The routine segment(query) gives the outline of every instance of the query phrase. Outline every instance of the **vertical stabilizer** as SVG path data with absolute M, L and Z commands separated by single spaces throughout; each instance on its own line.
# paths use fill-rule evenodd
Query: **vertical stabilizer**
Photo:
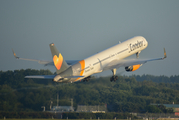
M 56 68 L 56 73 L 58 74 L 62 72 L 68 68 L 69 66 L 63 58 L 64 57 L 60 54 L 62 53 L 59 53 L 59 52 L 53 43 L 49 45 L 50 47 L 51 52 L 54 64 Z

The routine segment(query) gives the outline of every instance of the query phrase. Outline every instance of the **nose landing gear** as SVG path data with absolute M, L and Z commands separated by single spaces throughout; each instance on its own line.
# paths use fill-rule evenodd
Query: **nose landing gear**
M 138 60 L 139 56 L 139 53 L 142 51 L 140 51 L 136 53 L 136 57 Z

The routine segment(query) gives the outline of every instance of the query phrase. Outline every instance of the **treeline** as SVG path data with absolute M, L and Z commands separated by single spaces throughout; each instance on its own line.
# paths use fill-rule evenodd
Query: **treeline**
M 163 82 L 161 83 L 179 83 L 179 75 L 177 75 L 173 76 L 173 75 L 169 77 L 167 76 L 163 76 L 165 75 L 160 76 L 146 75 L 141 75 L 143 76 L 137 75 L 133 75 L 130 77 L 134 77 L 137 81 L 145 81 L 143 80 L 151 81 L 159 83 Z
M 178 76 L 173 76 L 169 77 L 145 75 L 141 76 L 119 76 L 119 80 L 115 82 L 110 82 L 109 77 L 93 78 L 88 82 L 79 82 L 66 84 L 56 83 L 51 81 L 53 80 L 24 79 L 24 76 L 29 75 L 49 75 L 54 74 L 47 70 L 34 70 L 29 69 L 25 70 L 5 71 L 7 72 L 0 71 L 0 111 L 15 111 L 17 112 L 22 111 L 29 112 L 38 111 L 42 111 L 42 106 L 45 106 L 46 110 L 49 110 L 51 102 L 53 101 L 52 107 L 57 105 L 57 93 L 59 96 L 59 100 L 58 104 L 62 106 L 64 105 L 66 106 L 71 104 L 70 100 L 73 99 L 75 109 L 77 109 L 77 105 L 103 105 L 107 104 L 109 112 L 125 112 L 123 113 L 132 112 L 147 112 L 154 113 L 152 112 L 163 113 L 171 113 L 174 111 L 165 108 L 164 106 L 151 106 L 150 103 L 165 104 L 170 104 L 174 102 L 175 104 L 179 104 L 179 83 L 177 82 Z M 173 82 L 152 82 L 161 79 L 165 81 L 164 78 L 169 79 Z M 175 82 L 172 81 L 175 79 Z
M 116 113 L 112 112 L 108 113 L 79 113 L 74 112 L 68 113 L 62 113 L 64 114 L 58 113 L 42 112 L 21 112 L 23 111 L 19 112 L 8 112 L 0 111 L 0 118 L 8 118 L 6 119 L 11 118 L 22 119 L 26 118 L 30 119 L 39 118 L 53 118 L 51 119 L 55 118 L 58 119 L 62 118 L 63 119 L 68 119 L 66 118 L 71 119 L 99 119 L 97 118 L 104 119 L 115 119 L 113 118 L 120 119 L 133 118 L 137 118 L 137 117 L 128 113 Z

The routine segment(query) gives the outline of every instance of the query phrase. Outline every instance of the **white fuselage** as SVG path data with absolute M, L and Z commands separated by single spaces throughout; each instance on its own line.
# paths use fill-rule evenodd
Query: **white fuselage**
M 82 60 L 77 63 L 73 65 L 66 71 L 65 71 L 61 74 L 59 74 L 60 77 L 64 77 L 63 76 L 68 74 L 67 71 L 72 71 L 72 76 L 85 76 L 83 77 L 67 79 L 66 81 L 68 81 L 75 82 L 85 78 L 93 74 L 101 72 L 108 69 L 103 69 L 107 66 L 113 61 L 115 61 L 119 62 L 123 59 L 127 57 L 137 53 L 141 51 L 147 47 L 148 45 L 148 43 L 145 38 L 141 36 L 136 36 L 138 37 L 134 37 L 123 42 L 113 46 L 107 49 L 102 51 Z
M 104 67 L 110 63 L 112 61 L 117 60 L 119 61 L 140 51 L 141 51 L 146 48 L 148 44 L 145 38 L 140 36 L 141 37 L 135 37 L 118 44 L 111 47 L 87 58 L 85 60 L 84 58 L 85 64 L 85 68 L 83 76 L 85 76 L 85 77 L 93 74 L 96 73 L 102 72 Z

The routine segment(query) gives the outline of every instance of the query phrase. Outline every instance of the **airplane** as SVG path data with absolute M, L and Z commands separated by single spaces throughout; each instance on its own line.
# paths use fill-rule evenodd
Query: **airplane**
M 83 80 L 83 81 L 87 81 L 89 80 L 91 75 L 93 74 L 102 72 L 107 70 L 111 70 L 113 74 L 111 78 L 110 79 L 111 83 L 113 80 L 114 82 L 119 78 L 116 75 L 117 68 L 124 67 L 127 72 L 131 72 L 136 70 L 140 67 L 147 62 L 159 60 L 163 60 L 167 57 L 166 52 L 164 47 L 164 57 L 162 58 L 148 59 L 139 59 L 139 53 L 143 50 L 148 46 L 148 42 L 147 41 L 144 37 L 140 36 L 136 36 L 121 43 L 121 42 L 111 47 L 93 55 L 86 58 L 82 60 L 65 60 L 62 55 L 57 49 L 54 43 L 49 44 L 53 60 L 54 61 L 48 61 L 32 59 L 29 59 L 17 57 L 13 49 L 12 50 L 15 58 L 18 59 L 38 62 L 40 64 L 44 64 L 45 66 L 50 65 L 54 65 L 56 69 L 56 74 L 54 75 L 37 75 L 25 76 L 25 78 L 49 79 L 51 79 L 55 82 L 64 83 L 71 83 Z M 132 55 L 136 53 L 136 58 L 134 59 L 123 59 Z

